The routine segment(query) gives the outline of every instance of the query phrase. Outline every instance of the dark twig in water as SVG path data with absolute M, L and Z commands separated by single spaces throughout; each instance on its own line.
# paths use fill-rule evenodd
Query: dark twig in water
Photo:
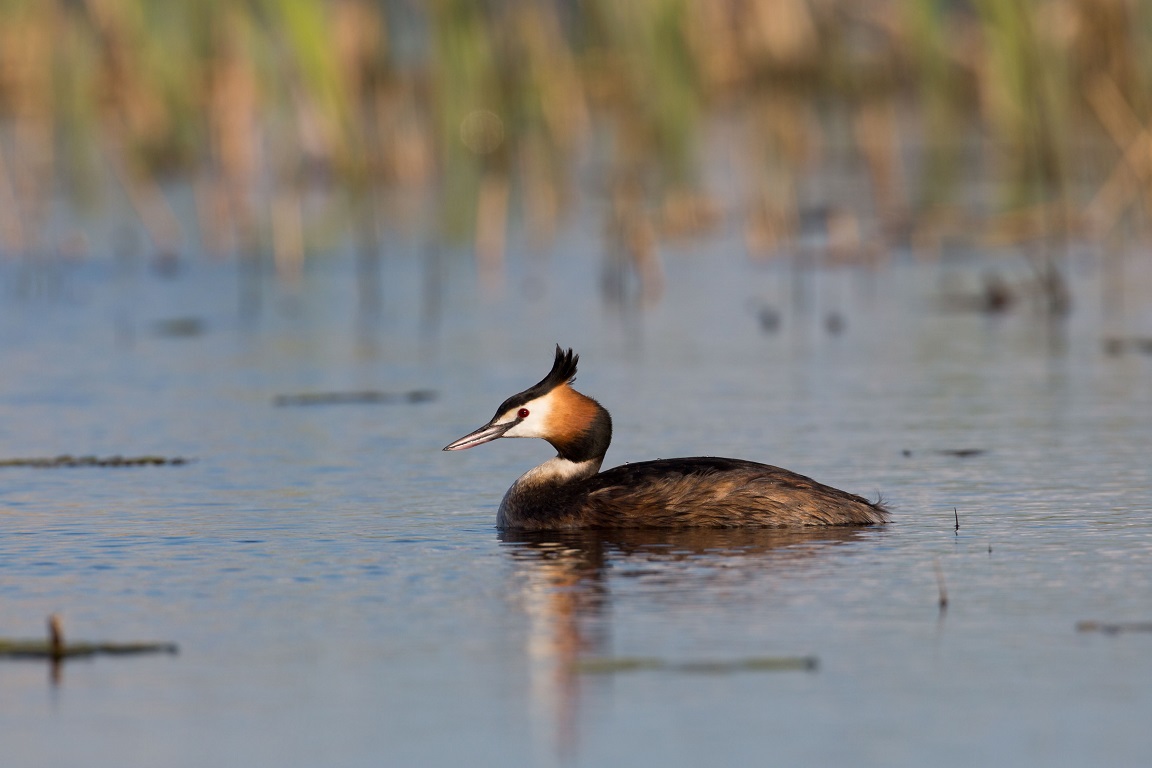
M 934 565 L 938 586 L 938 603 L 941 613 L 946 611 L 949 601 L 943 572 L 937 557 L 934 561 Z
M 414 390 L 402 393 L 394 393 L 368 390 L 368 391 L 336 392 L 323 392 L 276 396 L 272 402 L 277 406 L 305 406 L 347 404 L 385 404 L 401 402 L 414 403 L 428 402 L 437 398 L 437 392 L 430 390 Z
M 54 614 L 48 618 L 48 638 L 39 640 L 0 638 L 0 658 L 27 659 L 44 659 L 53 661 L 98 655 L 126 655 L 156 653 L 174 654 L 178 652 L 177 644 L 165 642 L 132 642 L 128 643 L 92 642 L 69 643 L 65 641 L 62 625 L 58 616 Z
M 650 670 L 697 674 L 723 674 L 739 672 L 777 671 L 815 671 L 819 665 L 816 657 L 755 657 L 726 661 L 707 661 L 671 662 L 656 658 L 640 657 L 610 657 L 606 658 L 590 658 L 577 661 L 574 665 L 576 671 L 587 674 L 606 674 Z
M 117 455 L 102 457 L 92 455 L 78 456 L 65 454 L 54 457 L 40 457 L 0 459 L 0 467 L 64 468 L 83 467 L 129 467 L 152 466 L 177 466 L 191 463 L 191 459 L 180 457 L 146 456 L 126 457 Z
M 1152 622 L 1100 622 L 1088 620 L 1077 622 L 1076 629 L 1081 632 L 1099 632 L 1103 634 L 1113 635 L 1125 632 L 1152 632 Z
M 63 656 L 64 644 L 62 625 L 58 615 L 53 613 L 48 619 L 49 637 L 49 649 L 53 658 L 59 658 Z
M 957 535 L 960 527 L 958 515 L 958 511 L 956 507 L 954 507 L 955 523 L 954 533 Z

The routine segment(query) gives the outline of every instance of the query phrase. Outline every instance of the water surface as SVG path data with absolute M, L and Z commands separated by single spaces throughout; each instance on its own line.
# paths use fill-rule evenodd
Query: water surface
M 668 295 L 648 309 L 604 306 L 595 261 L 571 241 L 546 260 L 513 261 L 501 296 L 477 295 L 465 259 L 447 256 L 432 312 L 418 249 L 388 257 L 379 308 L 358 306 L 354 267 L 338 257 L 316 263 L 297 291 L 267 283 L 259 308 L 242 312 L 232 266 L 195 262 L 173 280 L 109 260 L 58 266 L 31 292 L 17 262 L 2 264 L 0 439 L 1 456 L 153 454 L 194 458 L 184 467 L 3 469 L 0 478 L 0 635 L 35 636 L 53 611 L 76 639 L 177 641 L 180 655 L 68 662 L 55 684 L 41 662 L 0 662 L 0 731 L 7 764 L 23 766 L 382 765 L 1140 764 L 1152 751 L 1152 634 L 1077 633 L 1078 620 L 1149 621 L 1152 595 L 1152 357 L 1104 354 L 1100 339 L 1115 328 L 1152 328 L 1149 303 L 1130 301 L 1120 322 L 1100 305 L 1096 262 L 1079 263 L 1074 315 L 1056 324 L 1027 309 L 999 318 L 939 311 L 940 266 L 900 262 L 874 272 L 846 268 L 794 275 L 785 264 L 751 265 L 728 242 L 666 253 Z M 612 410 L 617 435 L 607 465 L 662 456 L 720 454 L 771 462 L 865 495 L 881 494 L 896 509 L 891 526 L 867 530 L 540 536 L 501 535 L 493 526 L 499 497 L 518 474 L 550 455 L 541 441 L 505 441 L 450 455 L 439 448 L 487 420 L 501 400 L 543 376 L 557 340 L 582 353 L 578 387 Z M 668 669 L 584 675 L 578 659 L 638 657 L 674 663 L 815 656 L 815 671 L 696 673 Z M 276 408 L 279 393 L 435 389 L 430 402 Z M 765 305 L 780 309 L 781 327 L 768 333 L 756 314 Z M 950 602 L 940 611 L 937 564 Z M 845 321 L 839 334 L 827 330 L 830 311 Z

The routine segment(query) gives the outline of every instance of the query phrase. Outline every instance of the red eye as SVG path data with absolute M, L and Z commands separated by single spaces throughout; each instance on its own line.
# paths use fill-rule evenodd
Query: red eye
M 521 408 L 518 412 L 518 418 L 521 419 L 527 418 L 529 415 L 529 410 L 525 408 Z

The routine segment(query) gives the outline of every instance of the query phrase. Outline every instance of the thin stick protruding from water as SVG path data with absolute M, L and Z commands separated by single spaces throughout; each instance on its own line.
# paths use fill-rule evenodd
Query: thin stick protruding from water
M 947 608 L 949 600 L 945 583 L 943 572 L 938 558 L 934 560 L 934 565 L 938 586 L 938 592 L 939 596 L 938 601 L 939 608 L 942 614 Z
M 954 506 L 955 524 L 954 534 L 958 535 L 959 527 L 960 527 L 958 515 L 958 509 Z
M 62 625 L 59 615 L 54 613 L 50 615 L 48 619 L 49 641 L 48 647 L 52 658 L 59 658 L 63 656 L 65 646 Z

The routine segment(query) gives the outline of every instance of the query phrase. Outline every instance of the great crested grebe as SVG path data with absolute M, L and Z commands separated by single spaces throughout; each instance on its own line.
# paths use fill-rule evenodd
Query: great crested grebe
M 578 356 L 557 346 L 552 371 L 537 384 L 503 402 L 490 422 L 445 447 L 445 451 L 463 450 L 503 437 L 534 437 L 546 439 L 559 454 L 524 474 L 507 491 L 498 511 L 497 526 L 502 529 L 541 530 L 600 528 L 778 527 L 875 524 L 889 521 L 886 507 L 778 467 L 738 459 L 714 457 L 673 458 L 633 463 L 599 472 L 613 433 L 610 415 L 598 402 L 571 388 L 577 368 Z

